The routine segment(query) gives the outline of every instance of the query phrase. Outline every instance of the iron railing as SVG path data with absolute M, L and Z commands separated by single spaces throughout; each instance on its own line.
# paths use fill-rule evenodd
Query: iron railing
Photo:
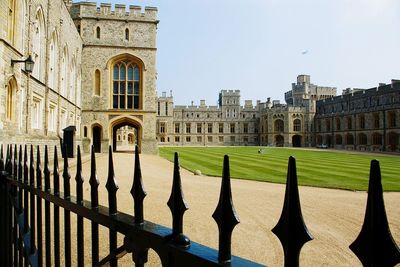
M 109 148 L 109 169 L 106 187 L 108 191 L 108 207 L 99 205 L 95 155 L 92 148 L 91 159 L 91 173 L 89 181 L 91 193 L 91 201 L 83 200 L 83 185 L 81 152 L 78 146 L 76 173 L 76 197 L 71 195 L 68 159 L 64 157 L 64 163 L 62 176 L 64 193 L 60 191 L 60 177 L 58 162 L 57 147 L 54 151 L 52 180 L 54 185 L 50 185 L 51 175 L 47 145 L 45 149 L 43 170 L 38 146 L 35 165 L 33 146 L 31 146 L 29 160 L 27 146 L 17 152 L 17 145 L 8 145 L 5 157 L 1 146 L 0 161 L 0 266 L 61 266 L 60 252 L 63 248 L 64 266 L 70 266 L 74 256 L 78 266 L 84 266 L 84 234 L 83 219 L 91 221 L 91 266 L 101 266 L 106 264 L 117 266 L 119 258 L 128 253 L 132 253 L 132 259 L 136 266 L 144 266 L 147 261 L 148 249 L 154 249 L 160 258 L 162 266 L 203 266 L 263 266 L 239 257 L 231 256 L 231 237 L 234 227 L 240 222 L 233 206 L 230 182 L 229 156 L 224 156 L 221 190 L 218 204 L 212 216 L 218 225 L 219 233 L 219 251 L 191 241 L 183 234 L 183 214 L 188 209 L 182 193 L 178 154 L 175 153 L 173 181 L 171 194 L 167 203 L 172 213 L 172 229 L 144 220 L 143 211 L 143 202 L 146 195 L 143 186 L 138 150 L 136 148 L 133 184 L 130 192 L 134 200 L 134 216 L 118 212 L 116 192 L 118 188 L 114 175 L 113 154 Z M 384 205 L 379 162 L 374 159 L 371 163 L 366 215 L 360 234 L 350 247 L 364 266 L 392 266 L 400 262 L 400 252 L 390 233 Z M 298 266 L 300 251 L 305 242 L 313 240 L 302 218 L 298 189 L 295 159 L 291 156 L 289 160 L 284 204 L 281 216 L 277 224 L 272 230 L 282 243 L 285 266 Z M 109 255 L 100 260 L 99 253 L 99 224 L 109 229 Z M 71 239 L 71 213 L 77 216 L 76 228 L 77 241 L 73 245 Z M 64 212 L 64 227 L 60 229 L 60 207 Z M 117 233 L 124 235 L 124 243 L 118 247 Z M 78 247 L 76 255 L 71 254 L 71 245 Z M 60 245 L 61 230 L 64 232 L 64 245 Z M 49 216 L 53 205 L 53 217 Z M 44 201 L 44 215 L 41 209 Z

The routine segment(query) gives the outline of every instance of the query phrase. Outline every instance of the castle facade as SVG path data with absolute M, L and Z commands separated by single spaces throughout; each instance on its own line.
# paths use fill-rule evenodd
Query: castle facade
M 63 142 L 73 147 L 80 144 L 85 152 L 89 152 L 92 145 L 96 152 L 106 152 L 110 145 L 115 151 L 120 146 L 131 147 L 136 144 L 143 153 L 157 153 L 159 146 L 167 145 L 184 146 L 271 146 L 312 147 L 316 146 L 369 151 L 399 151 L 400 121 L 400 83 L 396 79 L 389 84 L 370 89 L 345 90 L 341 96 L 336 96 L 336 88 L 314 85 L 308 75 L 299 75 L 289 91 L 285 93 L 285 105 L 275 100 L 258 101 L 245 100 L 241 106 L 240 90 L 221 90 L 218 96 L 218 106 L 207 106 L 203 99 L 198 105 L 179 106 L 174 104 L 172 93 L 156 94 L 157 8 L 133 6 L 102 4 L 87 2 L 73 3 L 69 0 L 46 1 L 42 0 L 7 0 L 0 3 L 0 142 L 40 145 L 48 144 L 50 148 Z

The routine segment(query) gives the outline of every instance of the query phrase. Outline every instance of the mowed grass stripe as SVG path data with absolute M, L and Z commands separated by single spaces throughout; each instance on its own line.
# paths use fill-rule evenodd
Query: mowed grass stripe
M 370 162 L 373 158 L 380 161 L 384 191 L 400 191 L 400 157 L 391 155 L 358 153 L 344 151 L 303 149 L 277 148 L 243 147 L 164 147 L 160 149 L 160 155 L 172 161 L 174 152 L 179 152 L 182 167 L 192 171 L 199 170 L 206 175 L 217 176 L 221 176 L 223 157 L 225 154 L 230 156 L 231 177 L 235 178 L 255 180 L 281 183 L 285 183 L 286 179 L 287 165 L 289 156 L 295 156 L 297 163 L 297 172 L 299 180 L 299 184 L 312 186 L 323 187 L 338 188 L 356 190 L 366 190 L 368 185 Z M 262 153 L 257 152 L 261 149 Z

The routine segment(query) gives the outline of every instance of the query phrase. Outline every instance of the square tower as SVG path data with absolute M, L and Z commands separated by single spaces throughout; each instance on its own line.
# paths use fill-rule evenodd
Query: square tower
M 108 150 L 108 145 L 112 145 L 114 151 L 117 150 L 117 130 L 122 127 L 127 126 L 133 127 L 137 133 L 135 143 L 144 153 L 157 153 L 157 148 L 155 132 L 156 118 L 156 51 L 157 9 L 152 7 L 146 7 L 143 12 L 140 6 L 130 6 L 128 11 L 124 5 L 101 4 L 98 8 L 96 3 L 86 2 L 72 4 L 70 8 L 71 15 L 83 41 L 82 64 L 82 124 L 85 135 L 83 138 L 84 150 L 88 151 L 90 145 L 94 145 L 94 150 L 104 152 Z

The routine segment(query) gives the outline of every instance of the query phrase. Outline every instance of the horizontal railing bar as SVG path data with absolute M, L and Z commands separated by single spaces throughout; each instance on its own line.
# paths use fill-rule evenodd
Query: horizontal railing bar
M 58 196 L 54 194 L 52 190 L 45 192 L 38 188 L 7 177 L 8 182 L 13 185 L 28 191 L 33 194 L 62 208 L 72 212 L 89 220 L 96 223 L 118 232 L 133 240 L 137 240 L 139 238 L 141 246 L 151 248 L 155 250 L 163 246 L 167 248 L 163 252 L 177 255 L 176 261 L 186 262 L 190 259 L 194 263 L 202 264 L 206 265 L 212 263 L 216 266 L 221 266 L 218 260 L 218 251 L 192 241 L 190 247 L 186 249 L 174 245 L 168 242 L 172 232 L 170 228 L 147 221 L 142 224 L 138 225 L 134 223 L 134 216 L 119 212 L 114 215 L 109 215 L 109 208 L 100 205 L 96 208 L 92 208 L 91 202 L 84 200 L 79 203 L 74 196 L 65 198 L 61 191 Z M 246 266 L 251 267 L 265 266 L 236 256 L 232 256 L 231 266 L 234 267 Z

